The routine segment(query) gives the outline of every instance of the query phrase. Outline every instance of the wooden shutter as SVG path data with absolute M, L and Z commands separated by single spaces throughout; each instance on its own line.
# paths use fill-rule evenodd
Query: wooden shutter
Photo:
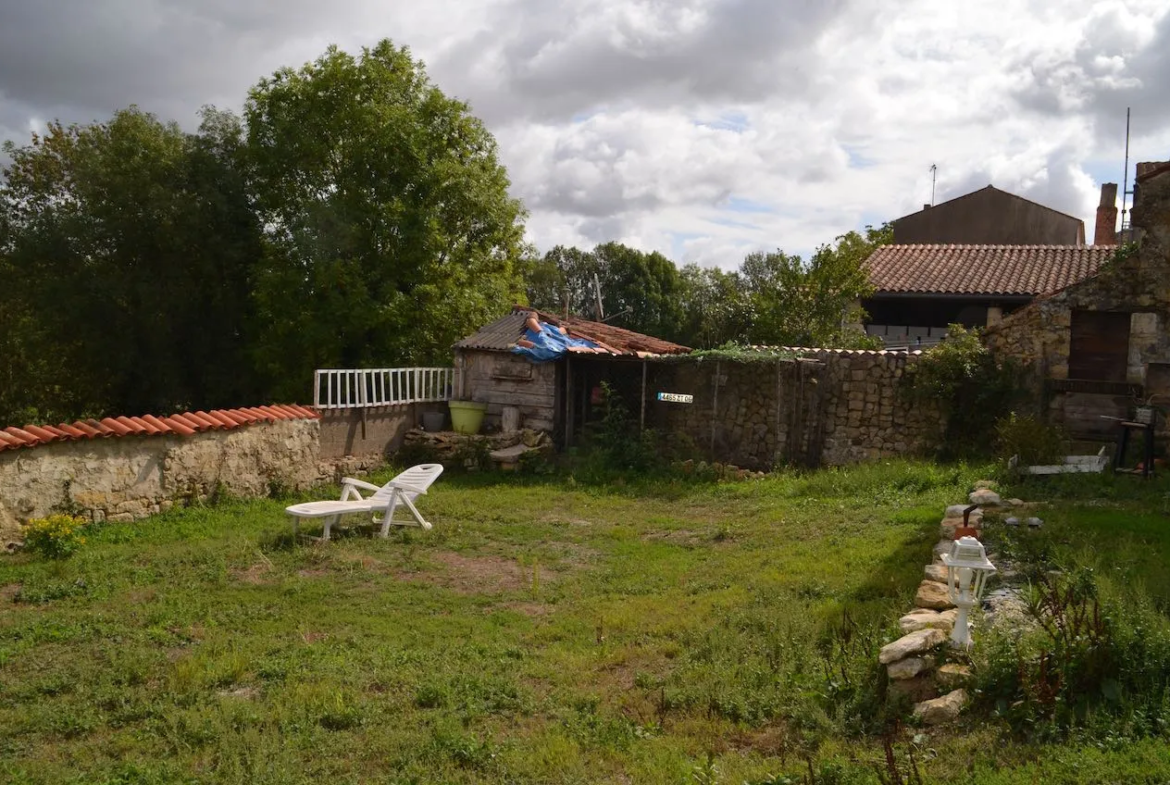
M 1121 382 L 1126 381 L 1131 314 L 1124 312 L 1078 311 L 1072 311 L 1069 365 L 1069 378 Z

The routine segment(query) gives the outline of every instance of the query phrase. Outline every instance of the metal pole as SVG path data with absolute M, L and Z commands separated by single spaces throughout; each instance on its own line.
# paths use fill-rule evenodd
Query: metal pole
M 1127 106 L 1126 122 L 1125 161 L 1123 171 L 1122 209 L 1121 214 L 1122 243 L 1126 241 L 1127 234 L 1131 232 L 1127 221 L 1128 177 L 1128 168 L 1130 125 L 1130 108 Z

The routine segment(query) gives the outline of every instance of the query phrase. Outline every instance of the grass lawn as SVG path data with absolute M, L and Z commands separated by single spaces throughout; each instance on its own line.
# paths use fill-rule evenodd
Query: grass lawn
M 282 509 L 290 500 L 236 501 L 170 512 L 138 523 L 102 525 L 73 559 L 51 563 L 26 555 L 0 558 L 0 779 L 12 782 L 331 782 L 781 783 L 814 771 L 818 783 L 877 782 L 884 747 L 869 730 L 882 695 L 875 650 L 892 637 L 930 556 L 943 506 L 961 501 L 981 469 L 897 463 L 722 485 L 670 481 L 614 487 L 582 487 L 566 477 L 443 476 L 419 505 L 435 529 L 398 531 L 385 541 L 359 530 L 325 545 L 293 544 Z M 1044 512 L 1048 541 L 1089 555 L 1122 581 L 1136 579 L 1163 611 L 1170 605 L 1170 523 L 1164 513 L 1169 485 L 1123 477 L 1028 485 L 1008 491 L 1053 502 Z M 924 782 L 1161 782 L 1170 780 L 1170 749 L 1164 740 L 1035 744 L 1011 739 L 994 720 L 919 737 L 916 756 Z M 915 728 L 898 733 L 897 755 L 906 754 Z

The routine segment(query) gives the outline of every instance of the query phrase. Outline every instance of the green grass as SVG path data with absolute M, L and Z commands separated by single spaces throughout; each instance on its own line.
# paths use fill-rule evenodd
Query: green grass
M 0 776 L 10 782 L 387 782 L 694 783 L 709 757 L 719 783 L 761 782 L 770 775 L 819 772 L 818 782 L 878 782 L 874 767 L 885 758 L 880 740 L 871 734 L 883 710 L 875 649 L 891 637 L 929 559 L 942 506 L 959 501 L 984 469 L 894 463 L 721 485 L 665 480 L 590 488 L 565 477 L 444 476 L 422 502 L 433 531 L 403 530 L 382 541 L 359 529 L 324 546 L 292 544 L 282 508 L 290 501 L 229 501 L 214 507 L 178 510 L 137 523 L 100 526 L 75 558 L 54 564 L 23 555 L 0 559 Z M 1087 552 L 1127 581 L 1137 579 L 1163 609 L 1170 603 L 1170 530 L 1165 524 L 1166 485 L 1117 479 L 1010 489 L 1030 499 L 1051 498 L 1043 544 L 1051 553 Z M 1161 740 L 1108 746 L 1084 741 L 1036 747 L 1003 738 L 1001 727 L 987 725 L 932 734 L 916 755 L 926 782 L 1132 782 L 1170 779 L 1170 754 Z M 897 754 L 905 755 L 912 731 L 898 735 Z

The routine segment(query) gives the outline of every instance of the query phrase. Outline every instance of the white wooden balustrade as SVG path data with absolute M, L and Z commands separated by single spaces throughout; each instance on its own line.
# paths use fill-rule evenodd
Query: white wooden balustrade
M 414 403 L 446 401 L 451 399 L 455 381 L 455 368 L 426 368 L 360 369 L 320 369 L 315 372 L 314 387 L 314 407 L 320 409 L 340 409 L 398 405 Z

